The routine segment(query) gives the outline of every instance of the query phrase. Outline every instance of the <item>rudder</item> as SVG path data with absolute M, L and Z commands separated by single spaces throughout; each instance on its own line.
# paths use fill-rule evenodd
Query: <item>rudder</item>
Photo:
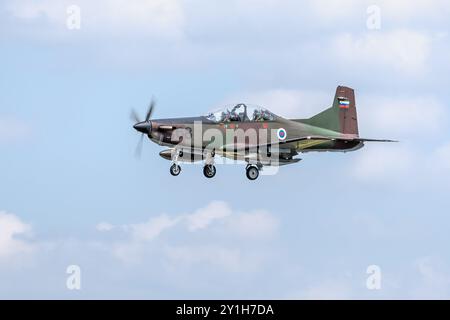
M 358 128 L 355 94 L 353 89 L 345 86 L 338 86 L 337 88 L 332 107 L 306 120 L 302 120 L 302 122 L 315 126 L 331 130 L 345 134 L 349 134 L 357 136 L 359 135 Z

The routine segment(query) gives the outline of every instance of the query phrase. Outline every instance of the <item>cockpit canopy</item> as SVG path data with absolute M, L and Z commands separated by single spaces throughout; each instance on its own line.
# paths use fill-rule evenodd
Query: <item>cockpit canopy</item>
M 250 121 L 254 122 L 263 121 L 269 121 L 274 120 L 276 116 L 268 110 L 260 107 L 241 103 L 230 107 L 226 107 L 217 111 L 209 113 L 206 118 L 217 123 L 226 122 L 241 122 Z

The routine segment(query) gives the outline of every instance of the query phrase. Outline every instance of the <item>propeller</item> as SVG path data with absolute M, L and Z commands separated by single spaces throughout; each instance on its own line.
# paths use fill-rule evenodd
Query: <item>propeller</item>
M 149 121 L 152 115 L 154 108 L 156 102 L 155 101 L 153 97 L 150 103 L 146 116 L 145 120 L 146 122 Z
M 141 136 L 139 141 L 136 147 L 135 154 L 136 158 L 140 158 L 142 151 L 144 136 L 144 134 L 149 134 L 151 130 L 151 124 L 150 120 L 153 113 L 154 109 L 156 103 L 154 98 L 153 97 L 149 105 L 144 121 L 141 121 L 137 113 L 134 109 L 131 110 L 130 117 L 135 123 L 134 127 L 137 131 L 141 132 Z
M 135 157 L 139 159 L 141 156 L 143 144 L 144 137 L 144 133 L 143 135 L 142 133 L 139 139 L 138 143 L 135 150 Z

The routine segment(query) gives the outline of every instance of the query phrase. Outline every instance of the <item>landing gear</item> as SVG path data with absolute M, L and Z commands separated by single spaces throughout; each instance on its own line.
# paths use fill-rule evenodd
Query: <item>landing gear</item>
M 181 171 L 181 167 L 178 164 L 178 158 L 183 156 L 183 152 L 182 150 L 172 149 L 171 156 L 172 161 L 173 163 L 170 168 L 170 172 L 172 176 L 177 176 L 179 175 Z
M 210 151 L 206 151 L 205 149 L 205 164 L 203 168 L 203 173 L 206 178 L 212 178 L 215 176 L 216 172 L 216 168 L 214 165 L 215 150 L 214 149 Z
M 259 170 L 257 166 L 252 165 L 248 165 L 246 169 L 246 175 L 249 180 L 256 180 L 258 178 L 259 174 Z
M 216 172 L 216 168 L 215 166 L 211 164 L 208 164 L 204 166 L 203 171 L 204 176 L 208 178 L 213 178 L 215 176 Z
M 179 175 L 181 171 L 181 167 L 178 164 L 174 163 L 170 168 L 170 172 L 172 176 L 177 176 Z

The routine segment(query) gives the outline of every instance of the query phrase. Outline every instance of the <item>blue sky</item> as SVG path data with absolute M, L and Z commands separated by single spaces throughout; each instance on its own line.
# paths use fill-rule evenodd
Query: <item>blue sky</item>
M 450 69 L 449 21 L 450 5 L 442 0 L 415 1 L 353 0 L 331 1 L 229 1 L 218 4 L 207 1 L 169 0 L 44 1 L 0 1 L 0 298 L 450 298 L 450 256 L 448 252 L 450 149 L 448 76 Z M 305 154 L 300 164 L 283 167 L 275 176 L 262 176 L 255 182 L 247 181 L 243 166 L 221 165 L 214 180 L 204 179 L 199 165 L 184 165 L 182 174 L 176 179 L 169 175 L 169 163 L 157 155 L 161 148 L 147 141 L 140 161 L 133 156 L 138 137 L 128 116 L 132 106 L 143 115 L 152 96 L 157 98 L 156 118 L 198 115 L 232 101 L 261 104 L 281 116 L 301 118 L 311 116 L 330 105 L 337 84 L 356 88 L 360 133 L 362 137 L 399 139 L 400 144 L 372 144 L 352 154 Z M 82 269 L 82 290 L 66 289 L 66 267 L 75 264 Z M 366 289 L 367 266 L 379 265 L 382 276 L 381 290 Z M 66 27 L 68 6 L 75 4 L 81 9 L 81 30 L 71 30 Z M 372 29 L 367 27 L 369 5 L 380 8 L 381 28 Z

